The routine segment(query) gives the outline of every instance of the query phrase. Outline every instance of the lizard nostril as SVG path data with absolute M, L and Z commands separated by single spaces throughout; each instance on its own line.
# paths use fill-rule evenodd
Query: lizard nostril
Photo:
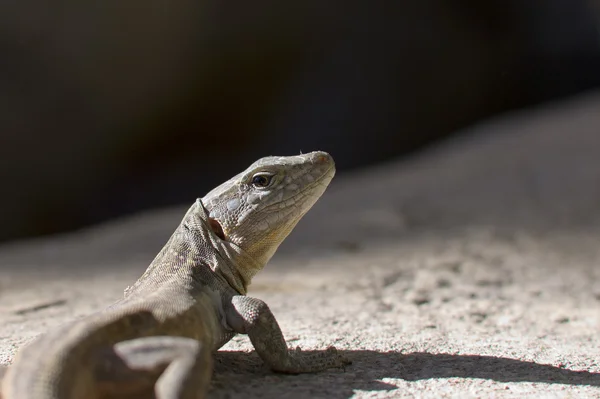
M 324 164 L 329 162 L 331 157 L 327 154 L 325 153 L 321 153 L 314 158 L 314 162 L 320 164 Z
M 220 239 L 225 240 L 226 240 L 226 238 L 223 230 L 221 225 L 220 224 L 217 220 L 213 218 L 209 218 L 208 220 L 211 227 L 213 231 Z

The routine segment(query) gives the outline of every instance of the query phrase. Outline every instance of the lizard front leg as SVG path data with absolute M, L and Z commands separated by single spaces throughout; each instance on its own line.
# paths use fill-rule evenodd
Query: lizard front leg
M 255 298 L 239 295 L 235 295 L 231 301 L 231 308 L 226 309 L 228 324 L 238 333 L 247 334 L 259 356 L 272 370 L 285 373 L 301 373 L 314 372 L 350 364 L 349 360 L 340 355 L 334 347 L 329 347 L 326 351 L 314 354 L 303 353 L 300 349 L 292 350 L 288 348 L 280 328 L 274 316 L 264 301 Z

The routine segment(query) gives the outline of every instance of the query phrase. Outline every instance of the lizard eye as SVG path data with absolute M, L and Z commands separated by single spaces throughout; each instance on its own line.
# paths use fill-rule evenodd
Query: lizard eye
M 259 188 L 264 188 L 269 186 L 272 182 L 272 175 L 267 173 L 262 172 L 264 173 L 259 173 L 254 175 L 252 179 L 252 185 Z

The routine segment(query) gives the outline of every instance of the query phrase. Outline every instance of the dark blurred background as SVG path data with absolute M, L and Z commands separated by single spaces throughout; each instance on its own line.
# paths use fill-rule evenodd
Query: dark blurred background
M 7 0 L 0 3 L 0 132 L 1 223 L 0 241 L 64 231 L 140 210 L 191 201 L 261 156 L 294 154 L 319 149 L 333 153 L 340 171 L 410 154 L 451 135 L 459 129 L 501 113 L 576 94 L 600 86 L 600 0 L 490 0 L 324 1 L 309 0 L 226 2 L 207 0 L 108 0 L 104 2 Z

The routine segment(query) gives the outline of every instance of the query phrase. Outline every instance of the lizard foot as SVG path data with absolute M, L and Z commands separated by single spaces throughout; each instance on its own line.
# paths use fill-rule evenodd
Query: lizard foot
M 339 353 L 335 347 L 331 346 L 324 351 L 304 352 L 301 348 L 297 347 L 293 350 L 289 350 L 290 362 L 284 369 L 274 370 L 279 372 L 293 374 L 317 372 L 332 368 L 341 368 L 352 363 L 349 359 Z

